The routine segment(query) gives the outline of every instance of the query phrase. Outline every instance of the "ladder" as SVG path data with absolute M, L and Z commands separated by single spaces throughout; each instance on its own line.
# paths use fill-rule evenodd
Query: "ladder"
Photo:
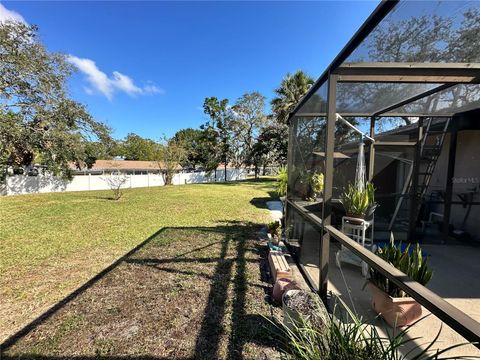
M 432 126 L 433 118 L 428 118 L 427 125 L 423 134 L 420 140 L 420 148 L 419 152 L 420 168 L 418 174 L 417 193 L 412 195 L 421 200 L 423 199 L 425 195 L 433 175 L 437 161 L 440 155 L 448 128 L 450 122 L 450 118 L 446 119 L 441 130 L 432 130 Z M 412 164 L 406 178 L 402 192 L 396 205 L 394 213 L 388 227 L 388 231 L 391 231 L 402 206 L 403 200 L 411 191 L 412 183 L 412 179 L 414 164 Z M 427 138 L 431 136 L 435 136 L 434 144 L 427 144 Z M 419 200 L 418 207 L 416 210 L 415 219 L 417 219 L 421 204 Z M 424 164 L 423 168 L 420 167 Z

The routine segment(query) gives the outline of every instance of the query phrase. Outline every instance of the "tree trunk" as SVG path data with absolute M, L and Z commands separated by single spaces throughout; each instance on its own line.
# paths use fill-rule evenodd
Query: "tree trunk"
M 224 181 L 227 182 L 227 164 L 225 161 L 224 168 Z

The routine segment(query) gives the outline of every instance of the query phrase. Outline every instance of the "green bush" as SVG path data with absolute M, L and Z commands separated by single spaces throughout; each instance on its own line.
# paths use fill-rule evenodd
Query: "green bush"
M 288 171 L 287 166 L 281 166 L 278 173 L 277 178 L 277 185 L 276 183 L 277 192 L 280 197 L 282 196 L 286 196 L 287 192 L 288 180 Z

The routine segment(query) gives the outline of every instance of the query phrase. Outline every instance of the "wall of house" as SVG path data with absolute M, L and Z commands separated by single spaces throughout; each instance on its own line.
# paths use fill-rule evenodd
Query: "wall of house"
M 464 194 L 475 189 L 477 191 L 473 193 L 473 201 L 480 202 L 480 130 L 463 130 L 458 133 L 453 191 L 453 201 L 460 201 L 458 194 Z M 446 180 L 450 137 L 447 133 L 441 154 L 437 162 L 427 193 L 430 194 L 435 190 L 444 191 L 446 186 Z M 475 239 L 480 240 L 480 205 L 473 206 L 466 222 L 465 230 Z M 457 230 L 460 228 L 464 219 L 467 209 L 460 205 L 452 205 L 451 222 Z M 431 205 L 430 211 L 435 211 L 443 214 L 443 205 Z
M 14 195 L 34 193 L 42 193 L 72 191 L 81 191 L 108 190 L 110 188 L 106 180 L 109 176 L 107 175 L 75 175 L 71 181 L 64 180 L 60 178 L 46 175 L 32 176 L 15 175 L 7 178 L 4 193 L 7 195 Z M 173 185 L 178 185 L 195 183 L 224 182 L 224 170 L 217 170 L 216 179 L 214 174 L 207 176 L 206 172 L 179 173 L 174 176 L 173 181 Z M 162 176 L 157 174 L 148 174 L 146 175 L 124 175 L 126 180 L 121 188 L 135 188 L 161 186 L 165 184 Z M 227 169 L 227 181 L 236 181 L 245 179 L 248 172 L 244 169 Z

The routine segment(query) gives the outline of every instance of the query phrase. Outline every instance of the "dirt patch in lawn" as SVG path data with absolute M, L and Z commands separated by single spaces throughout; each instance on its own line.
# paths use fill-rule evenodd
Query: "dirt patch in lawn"
M 2 359 L 28 359 L 103 358 L 200 359 L 274 359 L 279 357 L 271 336 L 271 326 L 263 316 L 276 316 L 278 311 L 269 305 L 270 286 L 266 277 L 266 248 L 256 240 L 256 227 L 250 224 L 231 223 L 220 226 L 200 228 L 168 228 L 160 232 L 142 247 L 126 258 L 92 285 L 61 307 L 50 316 L 32 329 L 3 352 Z

